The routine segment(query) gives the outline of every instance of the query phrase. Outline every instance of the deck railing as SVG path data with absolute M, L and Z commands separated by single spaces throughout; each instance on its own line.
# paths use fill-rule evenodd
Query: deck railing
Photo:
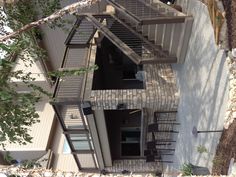
M 89 73 L 87 71 L 86 73 L 79 75 L 62 77 L 57 79 L 54 95 L 53 94 L 54 99 L 52 103 L 53 107 L 58 118 L 61 124 L 66 138 L 79 169 L 87 171 L 96 170 L 98 169 L 98 164 L 94 144 L 93 146 L 92 136 L 90 130 L 89 123 L 86 118 L 82 112 L 81 104 L 84 100 L 85 93 L 87 85 L 87 77 L 89 77 Z M 70 35 L 66 43 L 68 44 L 66 48 L 63 60 L 61 66 L 61 70 L 72 69 L 89 68 L 90 64 L 89 58 L 91 53 L 90 51 L 92 47 L 89 40 L 90 36 L 94 31 L 93 30 L 87 33 L 81 33 L 81 27 L 78 31 L 74 31 L 72 35 Z M 79 31 L 80 35 L 85 35 L 85 37 L 78 37 L 77 32 Z M 89 25 L 86 21 L 86 23 L 81 22 L 84 24 Z
M 182 13 L 174 8 L 163 3 L 159 1 L 151 0 L 128 0 L 130 1 L 122 0 L 107 0 L 116 10 L 116 16 L 121 20 L 127 24 L 132 28 L 150 41 L 154 44 L 156 48 L 160 48 L 171 56 L 177 57 L 176 63 L 183 63 L 188 49 L 188 44 L 192 29 L 193 18 L 191 15 Z

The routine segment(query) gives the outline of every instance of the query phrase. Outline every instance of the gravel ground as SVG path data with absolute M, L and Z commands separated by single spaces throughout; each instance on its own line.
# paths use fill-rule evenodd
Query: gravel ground
M 232 158 L 236 159 L 236 137 L 235 139 L 236 131 L 236 121 L 235 119 L 231 125 L 230 125 L 228 129 L 224 129 L 218 145 L 217 148 L 214 160 L 212 172 L 214 174 L 218 174 L 227 175 L 228 170 L 231 158 Z M 236 48 L 236 0 L 222 0 L 225 9 L 226 15 L 227 27 L 228 33 L 228 37 L 229 49 Z
M 236 159 L 236 140 L 235 136 L 236 132 L 236 121 L 235 119 L 231 125 L 230 125 L 228 129 L 224 129 L 224 130 L 221 137 L 220 142 L 218 145 L 215 156 L 213 166 L 212 173 L 214 174 L 223 175 L 227 175 L 228 170 L 231 158 L 232 158 Z
M 228 31 L 228 35 L 229 47 L 230 49 L 235 48 L 236 48 L 236 0 L 222 0 L 225 10 L 226 14 L 227 25 Z

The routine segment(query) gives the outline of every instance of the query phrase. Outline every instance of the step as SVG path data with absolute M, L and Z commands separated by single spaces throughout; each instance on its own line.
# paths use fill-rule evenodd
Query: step
M 175 24 L 166 24 L 163 38 L 163 43 L 162 45 L 163 49 L 169 51 L 170 47 L 171 40 L 173 29 L 173 25 Z
M 172 34 L 172 37 L 169 52 L 170 50 L 170 54 L 173 55 L 177 56 L 177 55 L 179 44 L 180 39 L 183 28 L 183 25 L 185 24 L 174 24 L 173 30 L 174 30 Z
M 164 24 L 159 24 L 157 25 L 156 26 L 155 34 L 156 32 L 155 37 L 155 44 L 158 45 L 162 46 L 163 44 L 163 38 L 166 25 Z
M 155 24 L 153 25 L 149 25 L 149 27 L 148 31 L 149 29 L 148 34 L 148 39 L 150 40 L 154 40 L 155 42 L 155 35 L 156 29 L 156 25 Z
M 149 30 L 148 25 L 143 25 L 142 28 L 142 32 L 143 36 L 148 36 L 148 28 Z

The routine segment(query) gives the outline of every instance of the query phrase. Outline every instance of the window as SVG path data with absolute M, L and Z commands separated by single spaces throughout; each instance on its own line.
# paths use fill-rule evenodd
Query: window
M 128 128 L 124 128 L 126 129 L 121 130 L 121 156 L 140 156 L 140 129 Z
M 72 143 L 75 150 L 91 150 L 89 143 L 90 140 L 91 142 L 91 137 L 89 137 L 89 141 L 87 135 L 85 134 L 71 134 L 70 137 Z
M 63 154 L 70 154 L 71 152 L 71 150 L 67 141 L 65 137 L 63 148 Z

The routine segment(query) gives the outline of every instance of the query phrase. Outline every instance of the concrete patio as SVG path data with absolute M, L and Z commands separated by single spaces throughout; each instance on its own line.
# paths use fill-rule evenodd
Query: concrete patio
M 195 125 L 198 130 L 223 130 L 224 118 L 227 107 L 228 95 L 228 69 L 226 61 L 226 57 L 223 50 L 220 50 L 215 43 L 214 34 L 207 7 L 200 0 L 179 0 L 177 1 L 183 8 L 183 9 L 194 16 L 193 30 L 191 35 L 188 53 L 184 64 L 179 64 L 173 65 L 173 70 L 175 71 L 177 78 L 177 84 L 179 89 L 180 99 L 177 117 L 178 120 L 181 124 L 177 141 L 175 155 L 173 159 L 174 164 L 167 164 L 167 170 L 173 172 L 177 172 L 183 163 L 191 163 L 195 165 L 208 167 L 211 170 L 214 155 L 221 133 L 200 133 L 197 137 L 193 137 L 192 130 Z M 209 151 L 206 153 L 199 153 L 196 148 L 201 145 L 204 146 Z

